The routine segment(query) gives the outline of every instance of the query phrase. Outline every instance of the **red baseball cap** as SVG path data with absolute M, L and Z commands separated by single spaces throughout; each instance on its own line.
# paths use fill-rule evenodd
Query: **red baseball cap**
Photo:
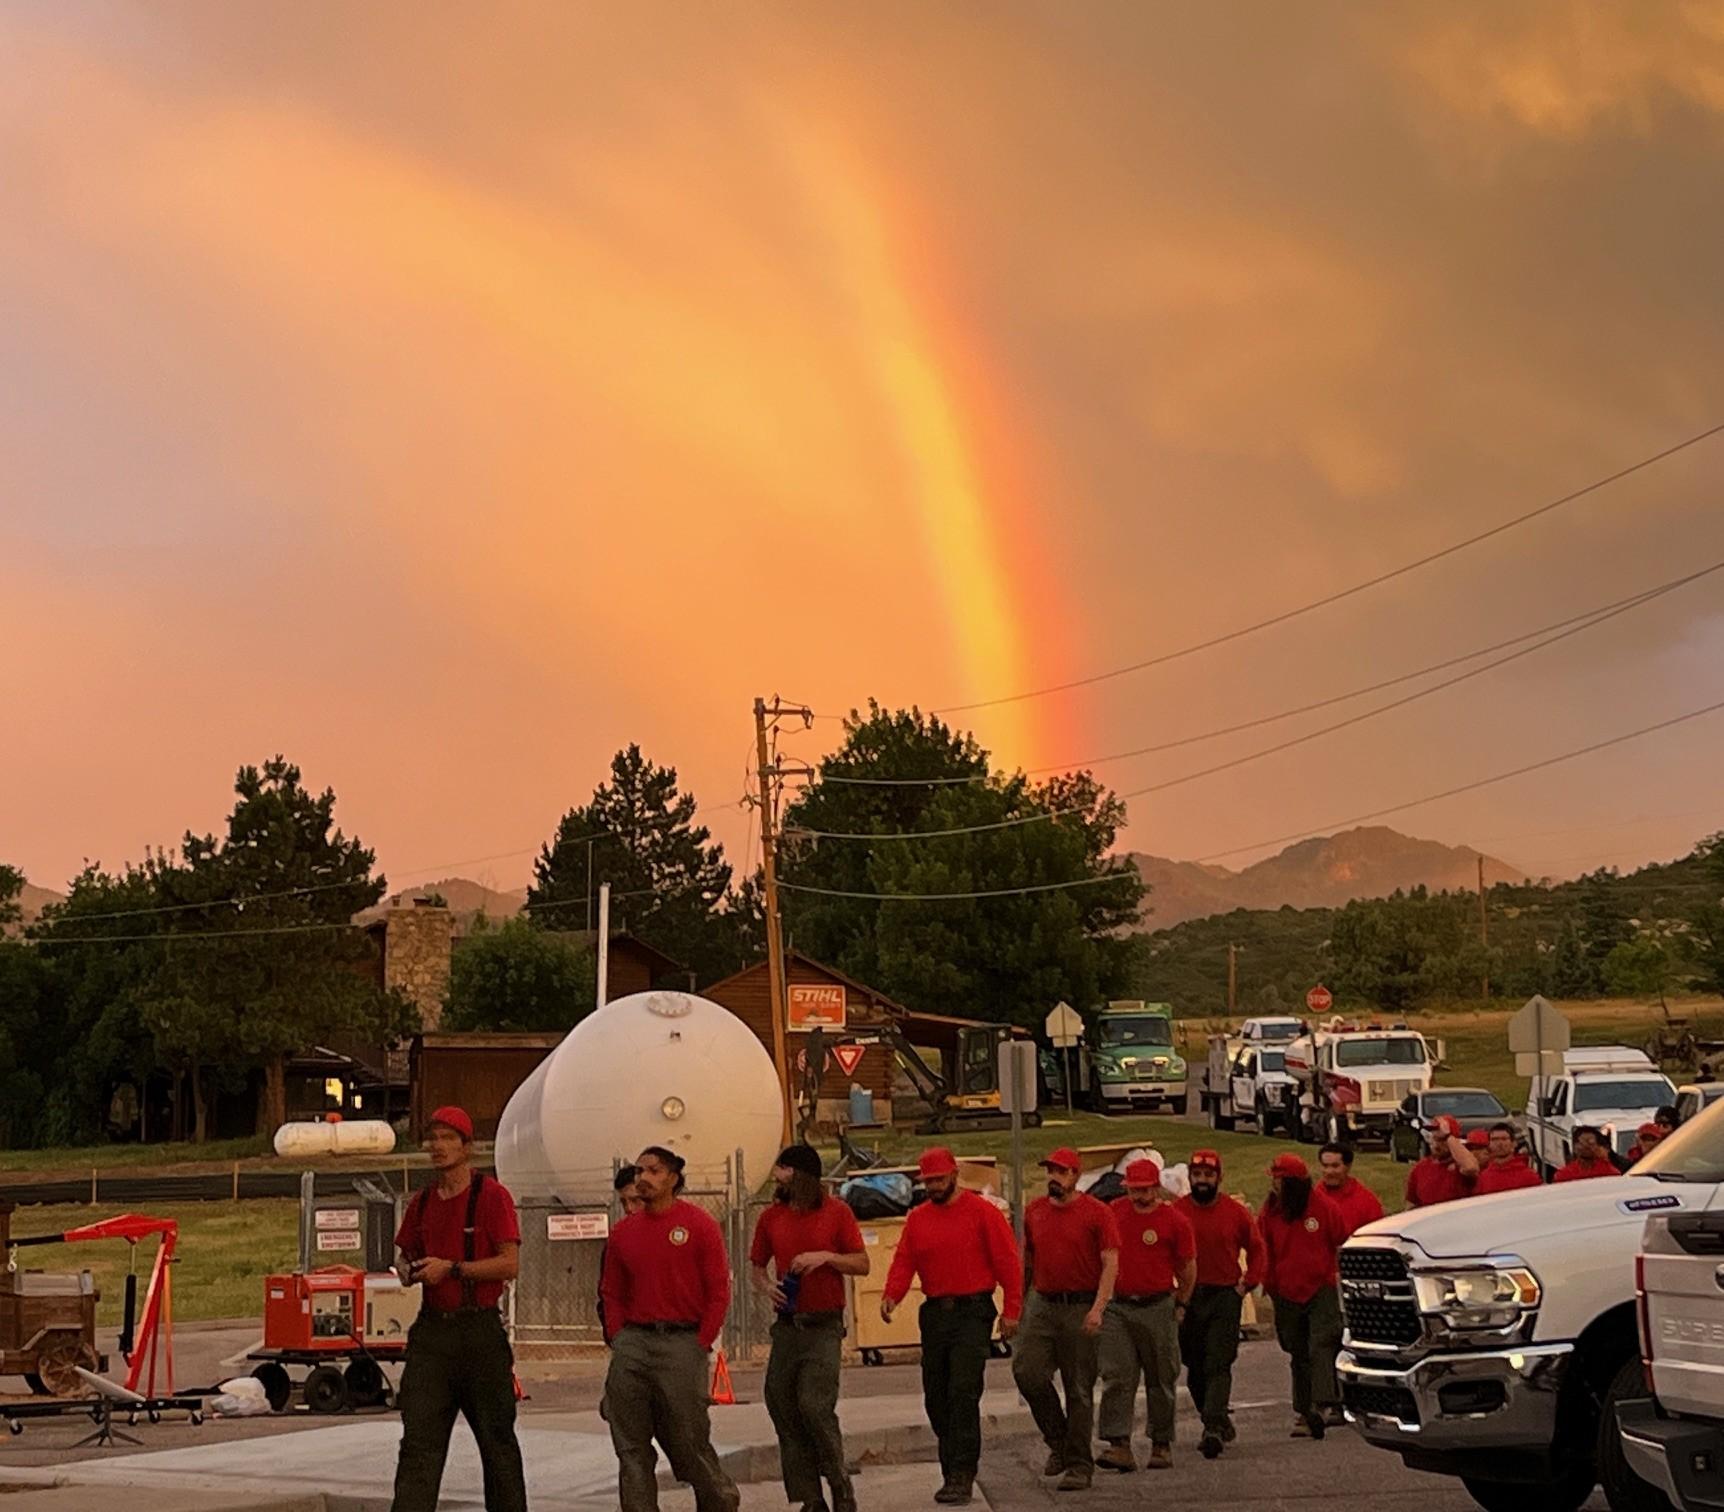
M 1077 1173 L 1082 1172 L 1082 1161 L 1077 1152 L 1067 1147 L 1062 1147 L 1055 1150 L 1038 1162 L 1042 1168 L 1058 1167 Z
M 1188 1168 L 1203 1165 L 1212 1167 L 1219 1172 L 1222 1165 L 1220 1154 L 1213 1149 L 1194 1149 L 1188 1160 Z
M 474 1137 L 474 1127 L 471 1117 L 464 1109 L 453 1105 L 445 1105 L 434 1110 L 427 1122 L 427 1127 L 441 1124 L 453 1130 L 461 1136 L 464 1141 L 471 1142 Z
M 1124 1183 L 1127 1188 L 1148 1188 L 1160 1186 L 1162 1179 L 1162 1167 L 1153 1159 L 1141 1159 L 1128 1164 L 1124 1173 Z
M 1637 1131 L 1637 1136 L 1642 1139 L 1650 1137 L 1655 1139 L 1661 1137 L 1663 1133 L 1661 1126 L 1656 1123 L 1648 1122 L 1641 1125 Z
M 1469 1148 L 1488 1149 L 1489 1141 L 1489 1131 L 1483 1128 L 1476 1128 L 1468 1133 L 1466 1137 L 1466 1143 Z
M 1437 1116 L 1430 1121 L 1430 1128 L 1434 1131 L 1450 1137 L 1458 1137 L 1460 1133 L 1460 1125 L 1457 1119 L 1451 1115 L 1444 1114 Z
M 1298 1179 L 1309 1179 L 1309 1169 L 1304 1161 L 1296 1154 L 1284 1153 L 1275 1156 L 1269 1167 L 1269 1173 L 1272 1177 L 1277 1176 Z
M 953 1153 L 947 1147 L 931 1147 L 922 1153 L 918 1162 L 918 1172 L 921 1177 L 939 1176 L 956 1174 L 957 1164 Z

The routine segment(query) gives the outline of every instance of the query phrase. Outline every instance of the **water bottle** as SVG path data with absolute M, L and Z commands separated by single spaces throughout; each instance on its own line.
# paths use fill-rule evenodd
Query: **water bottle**
M 799 1292 L 802 1279 L 800 1274 L 792 1273 L 783 1277 L 779 1284 L 784 1297 L 784 1303 L 776 1309 L 780 1316 L 787 1317 L 793 1316 L 797 1309 Z

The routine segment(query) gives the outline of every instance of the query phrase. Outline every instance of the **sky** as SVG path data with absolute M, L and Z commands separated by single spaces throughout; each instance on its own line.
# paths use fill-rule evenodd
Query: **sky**
M 0 669 L 0 855 L 46 887 L 222 823 L 236 766 L 286 752 L 400 885 L 458 873 L 507 887 L 626 741 L 676 768 L 739 865 L 757 857 L 741 797 L 757 694 L 837 715 L 870 699 L 942 710 L 1092 676 L 1296 607 L 1497 524 L 1724 420 L 1724 7 L 1398 4 L 716 6 L 18 0 L 0 10 L 0 582 L 10 633 Z M 1289 623 L 1153 670 L 956 715 L 1008 769 L 1074 764 L 1312 702 L 1504 639 L 1724 560 L 1724 436 L 1478 547 Z M 1131 801 L 1123 845 L 1164 855 L 1255 860 L 1261 846 L 1724 700 L 1724 572 L 1497 671 L 1301 748 Z M 1387 822 L 1555 875 L 1677 854 L 1724 822 L 1722 714 L 1564 766 L 1397 815 Z M 1125 793 L 1333 720 L 1333 713 L 1094 769 Z M 783 749 L 813 760 L 841 731 L 826 717 Z

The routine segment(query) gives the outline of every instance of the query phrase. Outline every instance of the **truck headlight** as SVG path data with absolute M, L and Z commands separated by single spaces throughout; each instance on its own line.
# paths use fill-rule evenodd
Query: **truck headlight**
M 1542 1296 L 1541 1284 L 1530 1269 L 1517 1265 L 1498 1268 L 1475 1268 L 1415 1273 L 1413 1280 L 1420 1312 L 1435 1315 L 1454 1330 L 1499 1329 L 1514 1325 L 1527 1311 L 1538 1307 Z
M 1101 1080 L 1121 1080 L 1127 1077 L 1126 1071 L 1114 1061 L 1102 1061 L 1095 1064 L 1095 1069 Z

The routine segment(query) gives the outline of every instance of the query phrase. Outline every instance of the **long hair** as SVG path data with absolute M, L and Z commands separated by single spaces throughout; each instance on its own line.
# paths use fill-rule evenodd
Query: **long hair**
M 798 1212 L 812 1212 L 820 1207 L 824 1199 L 824 1187 L 820 1178 L 801 1170 L 793 1170 L 787 1185 L 787 1205 Z
M 1309 1204 L 1313 1184 L 1309 1177 L 1302 1178 L 1287 1176 L 1282 1178 L 1282 1187 L 1279 1197 L 1271 1195 L 1270 1202 L 1278 1212 L 1290 1221 L 1297 1221 L 1303 1218 Z

